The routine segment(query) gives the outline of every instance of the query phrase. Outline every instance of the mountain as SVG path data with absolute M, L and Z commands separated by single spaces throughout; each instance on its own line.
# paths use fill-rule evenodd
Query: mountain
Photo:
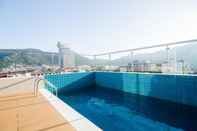
M 43 64 L 50 65 L 54 64 L 57 65 L 58 63 L 58 55 L 57 53 L 47 52 L 37 49 L 0 49 L 0 68 L 6 67 L 14 63 L 20 64 L 31 65 L 39 65 Z M 170 59 L 174 59 L 175 53 L 176 55 L 176 60 L 183 60 L 194 68 L 197 69 L 197 57 L 196 59 L 197 53 L 197 43 L 181 46 L 174 48 L 170 48 L 169 53 Z M 109 65 L 109 64 L 118 66 L 123 65 L 127 65 L 131 62 L 131 58 L 128 56 L 124 56 L 118 59 L 112 60 L 110 63 L 109 60 L 100 59 L 96 59 L 96 61 L 93 60 L 86 57 L 84 57 L 79 54 L 75 52 L 73 52 L 75 55 L 76 65 Z M 162 63 L 167 60 L 166 59 L 166 50 L 163 49 L 152 53 L 143 53 L 134 55 L 134 59 L 132 60 L 137 60 L 142 61 L 149 60 L 154 63 Z
M 7 67 L 10 65 L 13 65 L 14 63 L 18 64 L 31 65 L 43 65 L 41 64 L 50 65 L 58 65 L 58 53 L 47 52 L 37 49 L 0 49 L 0 68 Z M 76 64 L 77 65 L 93 65 L 94 63 L 92 60 L 82 56 L 77 53 L 73 52 L 75 54 Z
M 190 67 L 197 68 L 197 57 L 196 59 L 197 53 L 197 43 L 194 43 L 192 44 L 180 46 L 175 47 L 170 49 L 169 52 L 169 56 L 172 61 L 175 57 L 176 55 L 176 60 L 183 60 L 188 64 L 192 66 Z M 161 50 L 151 53 L 138 54 L 134 55 L 134 60 L 144 61 L 149 60 L 154 63 L 161 63 L 165 61 L 166 61 L 167 55 L 167 53 L 165 49 L 164 49 L 162 50 Z M 130 61 L 131 63 L 131 58 L 129 56 L 125 56 L 118 59 L 113 60 L 112 63 L 114 65 L 127 65 Z
M 6 67 L 13 64 L 14 63 L 18 64 L 31 65 L 36 65 L 45 64 L 49 65 L 52 64 L 52 59 L 51 61 L 52 54 L 55 54 L 53 63 L 56 64 L 57 64 L 57 54 L 55 53 L 45 52 L 38 49 L 0 49 L 0 68 Z

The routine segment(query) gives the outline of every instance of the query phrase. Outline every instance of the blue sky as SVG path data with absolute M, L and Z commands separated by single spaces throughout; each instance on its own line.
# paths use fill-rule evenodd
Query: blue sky
M 196 0 L 0 0 L 0 48 L 36 48 L 48 51 L 57 51 L 56 45 L 57 41 L 61 41 L 65 43 L 69 43 L 73 50 L 83 54 L 88 54 L 124 49 L 157 44 L 168 42 L 197 38 L 197 16 L 196 14 L 197 10 L 196 6 L 197 2 Z

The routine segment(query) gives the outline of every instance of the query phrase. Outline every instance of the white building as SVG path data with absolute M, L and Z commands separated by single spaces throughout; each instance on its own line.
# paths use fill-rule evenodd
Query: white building
M 68 67 L 75 67 L 75 56 L 74 52 L 70 50 L 69 46 L 61 43 L 59 42 L 58 41 L 57 46 L 59 50 L 59 64 L 61 68 Z

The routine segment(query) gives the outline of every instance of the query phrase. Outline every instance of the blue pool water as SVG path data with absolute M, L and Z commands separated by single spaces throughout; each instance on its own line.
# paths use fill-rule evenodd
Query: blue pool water
M 133 94 L 102 87 L 90 87 L 92 88 L 79 89 L 74 91 L 64 92 L 60 92 L 59 97 L 61 99 L 83 115 L 102 129 L 108 131 L 168 131 L 184 131 L 182 130 L 191 131 L 197 131 L 197 109 L 194 107 L 184 105 L 171 102 L 143 96 Z

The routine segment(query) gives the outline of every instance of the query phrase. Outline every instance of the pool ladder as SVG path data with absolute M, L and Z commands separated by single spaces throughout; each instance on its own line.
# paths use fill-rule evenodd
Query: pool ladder
M 45 83 L 43 84 L 49 85 L 46 87 L 51 87 L 53 93 L 55 89 L 55 95 L 58 96 L 58 88 L 50 82 L 47 80 L 41 77 L 38 77 L 34 79 L 34 95 L 37 96 L 38 94 L 39 83 L 42 81 Z

